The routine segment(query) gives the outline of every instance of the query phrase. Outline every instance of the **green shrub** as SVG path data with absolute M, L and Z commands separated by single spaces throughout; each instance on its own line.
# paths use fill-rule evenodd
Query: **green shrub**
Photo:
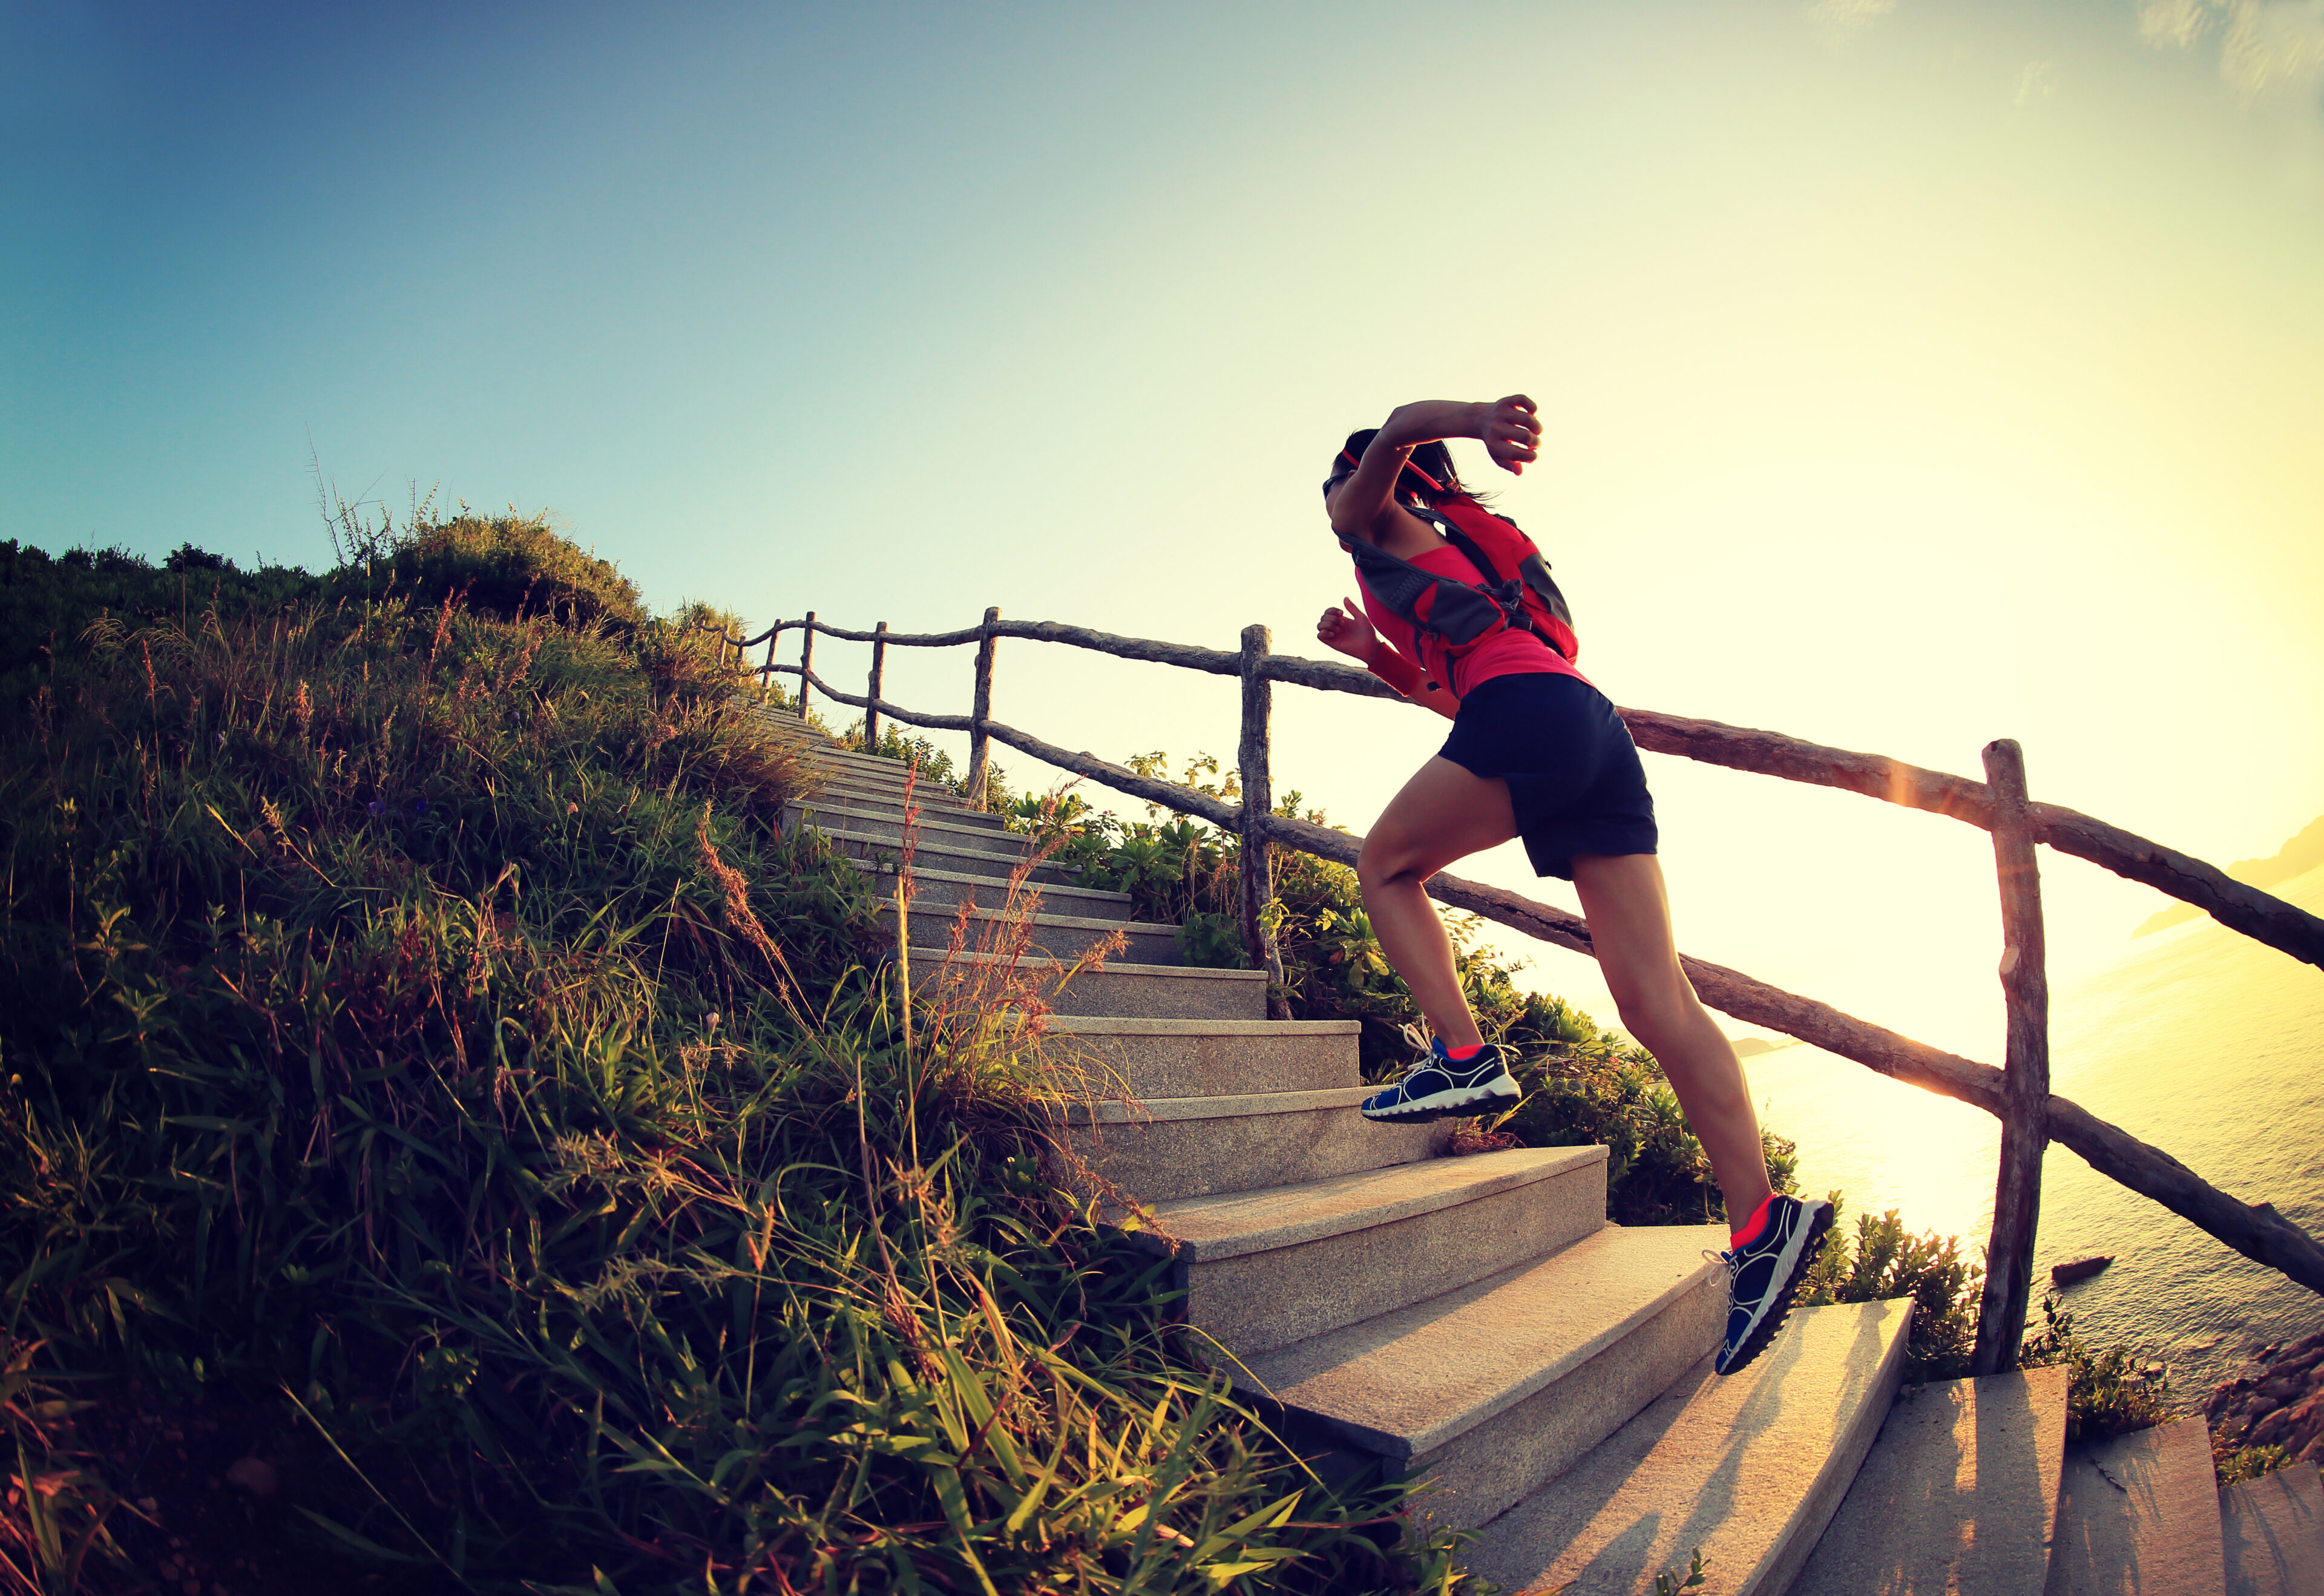
M 156 570 L 138 557 L 110 549 L 102 560 L 81 549 L 53 559 L 43 549 L 0 540 L 0 706 L 17 713 L 60 667 L 60 655 L 69 658 L 87 626 L 102 615 L 126 630 L 171 617 L 183 629 L 199 628 L 208 614 L 262 611 L 317 595 L 316 578 L 295 567 L 266 567 L 245 573 L 222 557 L 182 546 L 165 569 Z
M 314 1588 L 698 1591 L 779 1576 L 798 1589 L 1449 1590 L 1453 1536 L 1385 1554 L 1362 1530 L 1403 1511 L 1404 1488 L 1335 1495 L 1288 1458 L 1198 1360 L 1158 1267 L 1053 1188 L 1052 1112 L 1067 1089 L 1007 1017 L 1038 1011 L 1026 993 L 927 984 L 909 1034 L 861 877 L 816 837 L 776 829 L 800 772 L 752 724 L 699 640 L 573 597 L 480 613 L 475 572 L 530 543 L 461 520 L 437 559 L 294 583 L 208 567 L 209 600 L 149 616 L 74 604 L 158 575 L 87 565 L 25 604 L 64 616 L 42 676 L 0 722 L 1 951 L 20 996 L 0 1018 L 0 1269 L 12 1286 L 0 1418 L 29 1455 L 69 1456 L 60 1393 L 251 1415 L 300 1458 L 290 1530 L 331 1572 Z M 83 1591 L 124 1590 L 161 1549 L 101 1469 L 74 1464 L 0 1518 L 36 1563 L 86 1533 Z M 201 1535 L 192 1500 L 167 1504 L 172 1534 Z
M 1908 1233 L 1894 1208 L 1879 1217 L 1866 1213 L 1856 1216 L 1853 1248 L 1839 1222 L 1845 1204 L 1841 1193 L 1832 1192 L 1834 1224 L 1803 1283 L 1797 1301 L 1801 1306 L 1855 1303 L 1911 1297 L 1916 1304 L 1910 1330 L 1904 1379 L 1916 1384 L 1966 1377 L 1976 1338 L 1983 1269 L 1961 1258 L 1958 1238 Z
M 332 596 L 388 595 L 401 587 L 431 606 L 452 595 L 475 614 L 506 620 L 541 614 L 566 627 L 595 626 L 618 634 L 646 624 L 649 615 L 638 588 L 612 564 L 584 551 L 556 531 L 544 515 L 476 514 L 464 504 L 448 519 L 434 512 L 431 496 L 416 503 L 401 529 L 384 512 L 375 523 L 359 509 L 338 501 L 327 517 L 344 565 L 330 578 Z
M 2090 1346 L 2078 1334 L 2072 1315 L 2054 1295 L 2045 1295 L 2042 1305 L 2043 1329 L 2024 1338 L 2018 1361 L 2021 1368 L 2065 1366 L 2070 1370 L 2068 1440 L 2108 1436 L 2151 1427 L 2172 1417 L 2168 1376 L 2148 1379 L 2143 1374 L 2144 1351 L 2124 1343 L 2100 1348 Z
M 2216 1481 L 2222 1487 L 2264 1476 L 2288 1466 L 2292 1460 L 2289 1449 L 2278 1444 L 2247 1444 L 2239 1436 L 2215 1433 L 2210 1437 Z
M 1601 1145 L 1608 1147 L 1608 1213 L 1617 1224 L 1643 1225 L 1707 1223 L 1728 1217 L 1707 1155 L 1687 1127 L 1677 1099 L 1650 1056 L 1632 1047 L 1611 1061 L 1574 1063 L 1555 1055 L 1529 1056 L 1518 1072 L 1527 1094 L 1516 1109 L 1491 1123 L 1494 1130 L 1516 1133 L 1524 1145 L 1538 1147 Z M 1771 1181 L 1778 1191 L 1794 1190 L 1795 1149 L 1790 1141 L 1763 1130 L 1762 1139 Z

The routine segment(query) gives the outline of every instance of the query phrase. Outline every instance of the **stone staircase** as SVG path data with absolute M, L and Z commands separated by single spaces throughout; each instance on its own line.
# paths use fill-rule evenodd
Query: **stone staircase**
M 1724 1312 L 1723 1226 L 1627 1229 L 1605 1222 L 1605 1149 L 1556 1148 L 1448 1157 L 1451 1126 L 1378 1127 L 1360 1120 L 1356 1022 L 1267 1020 L 1261 974 L 1185 967 L 1175 927 L 1131 922 L 1128 895 L 1082 889 L 1045 865 L 1029 935 L 1056 972 L 1117 930 L 1127 948 L 1050 991 L 1052 1029 L 1112 1074 L 1124 1095 L 1077 1116 L 1068 1131 L 1111 1179 L 1152 1205 L 1161 1231 L 1143 1240 L 1172 1259 L 1192 1322 L 1219 1343 L 1244 1395 L 1326 1472 L 1425 1471 L 1434 1486 L 1422 1506 L 1439 1523 L 1479 1531 L 1469 1564 L 1508 1591 L 1651 1592 L 1655 1573 L 1704 1554 L 1712 1593 L 2179 1591 L 2179 1584 L 2057 1582 L 2089 1571 L 2050 1551 L 2119 1504 L 2091 1504 L 2063 1461 L 2064 1374 L 2052 1370 L 1926 1388 L 1896 1403 L 1911 1304 L 1902 1301 L 1803 1310 L 1749 1370 L 1726 1380 L 1709 1372 Z M 964 901 L 994 913 L 1025 846 L 1001 821 L 922 789 L 909 916 L 914 968 L 944 963 L 953 915 Z M 818 826 L 883 886 L 903 834 L 902 767 L 839 749 L 788 715 L 761 710 L 767 728 L 804 751 L 823 783 L 786 820 Z M 2324 1591 L 2324 1585 L 2221 1585 L 2216 1548 L 2200 1592 Z

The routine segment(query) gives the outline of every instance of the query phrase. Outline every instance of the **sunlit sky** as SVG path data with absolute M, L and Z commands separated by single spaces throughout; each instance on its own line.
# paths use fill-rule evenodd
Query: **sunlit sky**
M 938 631 L 1003 611 L 1225 648 L 1253 620 L 1309 654 L 1315 615 L 1350 588 L 1315 491 L 1339 436 L 1406 399 L 1531 393 L 1547 424 L 1545 458 L 1499 500 L 1544 546 L 1575 605 L 1587 669 L 1618 703 L 1755 725 L 1973 774 L 1987 739 L 2022 739 L 2034 791 L 2219 863 L 2272 853 L 2324 803 L 2324 4 L 1705 0 L 1698 4 L 1258 6 L 0 6 L 0 538 L 327 563 L 311 459 L 346 498 L 548 509 L 669 607 L 698 597 L 743 613 Z M 1999 1056 L 1992 855 L 1981 833 L 1851 797 L 1649 757 L 1683 946 L 1942 1045 Z M 995 714 L 1071 748 L 1231 752 L 1236 695 L 1227 681 L 1004 642 Z M 1277 779 L 1358 830 L 1442 737 L 1421 712 L 1279 689 Z M 2065 973 L 2114 957 L 2161 899 L 2073 860 L 2045 859 L 2053 955 Z M 939 712 L 966 707 L 968 656 L 898 656 L 890 696 Z M 1587 960 L 1544 951 L 1527 977 L 1612 1017 Z M 1465 872 L 1571 902 L 1508 848 Z M 825 641 L 817 667 L 860 682 L 864 652 Z

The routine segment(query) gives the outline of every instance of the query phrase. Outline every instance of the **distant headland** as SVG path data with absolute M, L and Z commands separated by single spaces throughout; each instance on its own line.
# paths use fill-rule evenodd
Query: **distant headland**
M 2236 881 L 2264 890 L 2324 863 L 2324 816 L 2319 816 L 2269 859 L 2239 861 L 2226 867 L 2226 873 Z M 2146 919 L 2131 935 L 2140 936 L 2199 918 L 2203 911 L 2190 904 L 2174 903 Z

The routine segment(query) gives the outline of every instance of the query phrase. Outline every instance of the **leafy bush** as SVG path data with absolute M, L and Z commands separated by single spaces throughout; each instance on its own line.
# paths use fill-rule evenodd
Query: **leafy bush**
M 1528 1094 L 1517 1108 L 1492 1123 L 1531 1147 L 1606 1145 L 1609 1217 L 1618 1224 L 1639 1225 L 1705 1223 L 1728 1217 L 1707 1155 L 1686 1124 L 1676 1096 L 1646 1051 L 1629 1046 L 1609 1059 L 1546 1054 L 1528 1056 L 1517 1074 Z M 1771 1182 L 1780 1192 L 1795 1189 L 1794 1143 L 1763 1129 L 1762 1139 Z
M 640 591 L 613 564 L 583 552 L 537 517 L 475 515 L 465 512 L 452 521 L 424 521 L 398 536 L 383 558 L 373 558 L 374 577 L 383 565 L 392 577 L 414 586 L 427 602 L 457 593 L 475 613 L 507 619 L 544 613 L 564 626 L 598 625 L 617 632 L 644 625 L 649 618 Z
M 1911 1297 L 1916 1305 L 1910 1329 L 1904 1379 L 1918 1384 L 1966 1377 L 1976 1338 L 1984 1270 L 1960 1257 L 1959 1238 L 1908 1233 L 1894 1208 L 1877 1218 L 1868 1213 L 1856 1217 L 1853 1248 L 1839 1222 L 1845 1204 L 1841 1193 L 1832 1192 L 1834 1222 L 1795 1299 L 1800 1305 L 1845 1304 Z
M 743 715 L 712 650 L 584 589 L 599 572 L 507 526 L 460 518 L 359 569 L 307 580 L 205 567 L 210 596 L 150 614 L 105 605 L 136 582 L 165 598 L 187 576 L 76 566 L 58 587 L 8 601 L 62 619 L 43 669 L 0 722 L 0 842 L 9 860 L 0 947 L 20 996 L 0 1018 L 0 1266 L 11 1284 L 0 1416 L 44 1483 L 0 1517 L 0 1549 L 88 1592 L 145 1587 L 163 1535 L 259 1550 L 237 1509 L 195 1492 L 141 1505 L 134 1456 L 106 1455 L 89 1437 L 114 1408 L 243 1415 L 282 1468 L 298 1514 L 267 1532 L 263 1555 L 308 1558 L 303 1588 L 665 1591 L 781 1588 L 1150 1591 L 1450 1589 L 1452 1536 L 1384 1554 L 1363 1530 L 1402 1511 L 1402 1488 L 1337 1497 L 1286 1456 L 1195 1357 L 1157 1268 L 1052 1187 L 1048 1130 L 1064 1084 L 1041 1064 L 1030 994 L 934 984 L 910 1004 L 876 962 L 880 922 L 852 865 L 775 826 L 799 771 Z M 568 572 L 564 595 L 486 613 L 473 602 L 489 570 Z
M 316 595 L 315 579 L 296 567 L 268 567 L 244 573 L 221 557 L 183 546 L 166 570 L 156 570 L 138 557 L 110 550 L 101 563 L 83 549 L 52 559 L 43 549 L 0 540 L 0 705 L 17 712 L 58 668 L 60 651 L 69 656 L 86 627 L 100 614 L 130 627 L 172 617 L 181 628 L 199 627 L 206 613 L 260 611 Z
M 2168 1375 L 2149 1379 L 2143 1372 L 2144 1355 L 2141 1350 L 2123 1343 L 2101 1348 L 2089 1346 L 2077 1333 L 2072 1314 L 2054 1295 L 2045 1295 L 2042 1305 L 2044 1329 L 2024 1339 L 2019 1360 L 2020 1368 L 2066 1366 L 2070 1370 L 2068 1440 L 2113 1435 L 2151 1427 L 2172 1417 Z
M 323 483 L 318 470 L 318 482 L 335 551 L 343 564 L 330 579 L 335 597 L 359 590 L 366 599 L 398 582 L 431 605 L 455 595 L 476 613 L 503 619 L 542 614 L 565 626 L 596 626 L 618 635 L 645 624 L 649 616 L 639 590 L 610 563 L 584 551 L 553 530 L 545 513 L 524 517 L 512 509 L 496 515 L 479 515 L 463 503 L 448 518 L 435 510 L 433 491 L 423 498 L 416 492 L 404 526 L 396 527 L 392 512 L 348 503 Z
M 2248 1444 L 2238 1435 L 2214 1432 L 2210 1438 L 2216 1481 L 2221 1487 L 2261 1477 L 2288 1466 L 2292 1460 L 2288 1448 L 2279 1444 Z

